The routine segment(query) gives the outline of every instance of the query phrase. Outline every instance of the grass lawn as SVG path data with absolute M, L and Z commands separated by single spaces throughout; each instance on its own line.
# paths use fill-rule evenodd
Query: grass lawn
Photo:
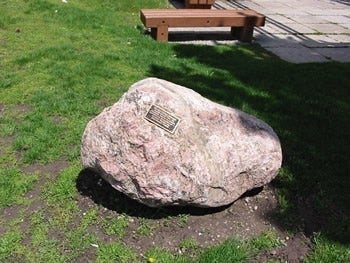
M 145 34 L 139 18 L 139 9 L 165 7 L 169 4 L 164 0 L 84 0 L 68 0 L 68 4 L 57 0 L 12 0 L 0 2 L 0 262 L 164 262 L 259 262 L 263 260 L 270 262 L 285 262 L 274 254 L 291 245 L 281 237 L 281 232 L 292 236 L 304 235 L 308 242 L 308 253 L 302 258 L 306 262 L 350 262 L 350 159 L 350 63 L 292 64 L 283 61 L 256 45 L 213 46 L 158 43 Z M 211 100 L 240 109 L 263 120 L 273 127 L 280 139 L 283 151 L 283 166 L 278 176 L 271 184 L 278 203 L 278 208 L 271 221 L 275 228 L 245 239 L 230 238 L 207 247 L 190 235 L 168 250 L 156 242 L 152 243 L 161 232 L 170 229 L 174 232 L 183 230 L 198 216 L 191 212 L 168 213 L 139 206 L 127 207 L 118 194 L 113 195 L 113 202 L 106 200 L 103 191 L 91 201 L 92 191 L 105 183 L 95 175 L 84 175 L 80 162 L 80 140 L 87 122 L 106 107 L 116 102 L 132 83 L 147 77 L 157 77 L 191 88 Z M 138 249 L 132 245 L 144 237 L 151 241 Z M 91 176 L 93 185 L 81 181 Z M 123 208 L 117 209 L 109 204 Z

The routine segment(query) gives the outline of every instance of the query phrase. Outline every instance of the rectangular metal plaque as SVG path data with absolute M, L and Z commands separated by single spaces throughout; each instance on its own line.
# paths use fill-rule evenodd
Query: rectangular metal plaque
M 146 115 L 144 118 L 150 122 L 170 133 L 173 134 L 178 126 L 180 121 L 180 119 L 175 116 L 164 109 L 160 107 L 152 104 Z

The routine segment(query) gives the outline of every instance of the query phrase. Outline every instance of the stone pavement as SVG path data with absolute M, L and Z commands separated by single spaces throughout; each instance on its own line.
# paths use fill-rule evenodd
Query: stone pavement
M 222 9 L 252 9 L 263 14 L 267 17 L 266 22 L 264 27 L 255 28 L 254 33 L 254 41 L 266 49 L 280 57 L 282 59 L 292 63 L 327 62 L 331 61 L 346 62 L 350 62 L 350 0 L 235 0 L 217 0 L 213 8 Z M 219 41 L 213 40 L 206 41 L 207 44 L 215 44 L 237 42 L 232 40 Z M 180 29 L 173 29 L 174 32 Z

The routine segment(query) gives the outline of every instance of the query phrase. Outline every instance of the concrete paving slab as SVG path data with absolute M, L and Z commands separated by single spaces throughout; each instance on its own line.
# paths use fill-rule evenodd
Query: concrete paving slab
M 306 35 L 305 36 L 301 36 L 297 41 L 302 45 L 309 48 L 330 48 L 335 47 L 339 44 L 337 43 L 335 43 L 334 39 L 331 38 L 327 35 L 314 35 L 310 36 Z
M 293 22 L 295 23 L 285 23 L 285 26 L 289 28 L 292 32 L 295 32 L 299 34 L 314 34 L 318 33 L 318 31 L 312 28 L 307 25 L 299 24 L 301 23 L 297 23 Z
M 332 16 L 322 16 L 322 19 L 326 20 L 328 23 L 345 24 L 350 24 L 350 15 L 349 17 L 345 16 L 334 15 Z
M 295 34 L 298 33 L 295 31 L 290 30 L 292 29 L 287 28 L 283 25 L 276 24 L 270 23 L 266 23 L 263 29 L 267 32 L 273 34 L 284 34 L 289 31 Z
M 346 48 L 315 48 L 314 51 L 322 55 L 328 59 L 335 61 L 342 62 L 349 62 L 350 60 L 350 48 L 348 47 L 344 47 Z
M 284 35 L 268 34 L 257 32 L 254 36 L 256 40 L 257 43 L 261 46 L 265 48 L 276 48 L 281 47 L 281 48 L 285 47 L 292 48 L 299 48 L 300 44 L 296 37 L 292 35 Z
M 350 29 L 350 23 L 348 24 L 338 24 L 340 25 L 347 29 Z
M 307 26 L 309 26 L 314 30 L 320 33 L 325 34 L 336 34 L 347 33 L 348 29 L 337 24 L 310 24 Z
M 296 21 L 284 15 L 278 14 L 272 14 L 267 17 L 266 22 L 271 23 L 277 23 L 281 24 L 288 23 L 295 23 Z
M 323 7 L 318 9 L 316 8 L 310 8 L 307 12 L 308 14 L 313 15 L 322 15 L 326 16 L 333 15 L 337 16 L 342 15 L 349 15 L 349 10 L 340 8 L 338 9 L 333 9 L 323 8 Z
M 329 23 L 323 16 L 319 16 L 301 15 L 296 15 L 289 18 L 292 20 L 298 22 L 302 24 L 320 24 Z
M 328 35 L 329 38 L 333 40 L 333 42 L 337 44 L 339 46 L 350 47 L 350 35 L 343 34 L 340 34 L 336 35 Z
M 284 23 L 282 23 L 276 20 L 272 20 L 268 18 L 266 20 L 265 27 L 263 27 L 267 32 L 272 33 L 278 33 L 294 35 L 299 34 L 301 33 L 296 29 L 292 29 L 294 28 L 290 27 L 290 24 Z M 259 29 L 258 27 L 257 29 Z
M 297 47 L 266 47 L 267 50 L 282 58 L 286 61 L 288 62 L 295 63 L 304 63 L 319 62 L 317 63 L 324 62 L 329 62 L 330 60 L 326 58 L 317 52 L 312 50 L 301 45 Z
M 283 7 L 285 8 L 275 9 L 271 9 L 274 13 L 275 14 L 280 14 L 285 15 L 289 17 L 295 16 L 308 15 L 307 11 L 304 10 L 306 9 L 295 9 L 288 7 Z
M 349 0 L 254 0 L 217 0 L 212 8 L 219 9 L 252 9 L 265 15 L 266 19 L 265 27 L 259 27 L 254 29 L 254 42 L 285 60 L 294 63 L 323 62 L 333 61 L 346 62 L 350 62 L 350 7 Z M 193 30 L 191 34 L 196 35 L 202 31 L 200 39 L 187 40 L 183 43 L 193 43 L 213 45 L 222 44 L 230 45 L 240 43 L 236 40 L 230 39 L 230 35 L 221 31 L 229 31 L 229 29 L 215 28 L 210 28 L 209 31 L 217 31 L 216 35 L 203 36 L 203 32 L 209 29 L 187 29 L 184 30 Z M 180 31 L 185 29 L 176 29 L 172 31 Z M 173 2 L 178 0 L 169 0 Z

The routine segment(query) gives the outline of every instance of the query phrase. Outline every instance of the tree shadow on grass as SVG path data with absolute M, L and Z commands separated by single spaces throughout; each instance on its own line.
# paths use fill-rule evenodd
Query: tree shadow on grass
M 350 65 L 338 63 L 314 64 L 291 64 L 280 60 L 258 46 L 247 45 L 243 46 L 220 47 L 193 45 L 173 45 L 176 58 L 180 58 L 178 63 L 174 62 L 172 66 L 166 66 L 162 63 L 153 65 L 149 72 L 150 76 L 161 78 L 192 89 L 211 100 L 243 110 L 263 120 L 273 127 L 280 139 L 283 151 L 283 168 L 274 183 L 281 200 L 285 201 L 281 207 L 280 222 L 283 228 L 293 231 L 301 230 L 308 235 L 321 231 L 329 238 L 344 243 L 350 243 L 350 180 L 348 176 L 350 162 L 348 157 L 350 132 L 350 110 L 349 106 L 350 96 Z

